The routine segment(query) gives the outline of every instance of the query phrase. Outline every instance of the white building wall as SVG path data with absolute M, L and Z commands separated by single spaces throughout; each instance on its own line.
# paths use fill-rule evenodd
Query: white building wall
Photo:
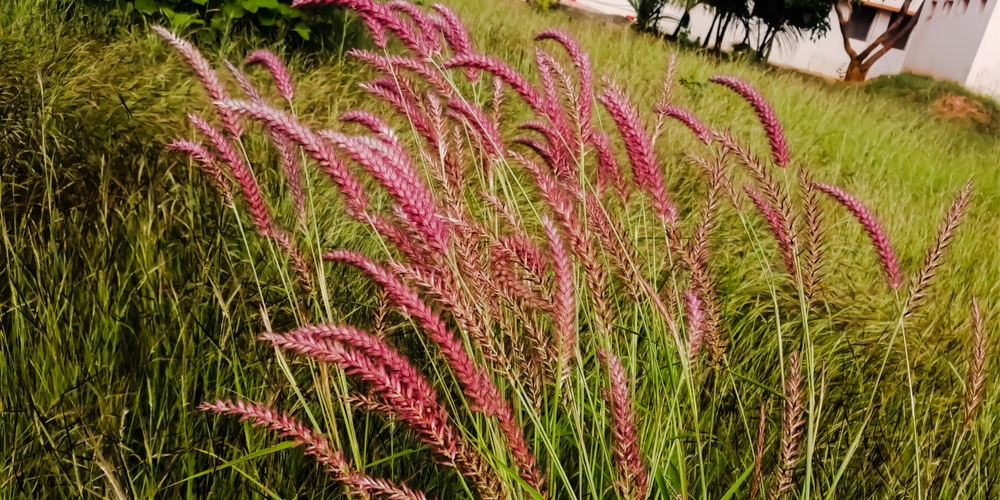
M 835 12 L 830 13 L 831 30 L 823 37 L 814 41 L 807 38 L 797 40 L 787 45 L 775 45 L 768 62 L 781 66 L 799 69 L 811 73 L 834 78 L 842 78 L 850 60 L 843 46 L 843 40 Z M 905 55 L 903 50 L 892 49 L 873 65 L 868 74 L 870 79 L 881 75 L 898 73 L 902 66 Z M 850 40 L 852 48 L 859 52 L 865 49 L 870 42 L 885 32 L 891 17 L 891 13 L 879 11 L 873 21 L 866 40 Z
M 998 0 L 928 0 L 921 14 L 921 18 L 911 34 L 902 70 L 955 81 L 964 85 L 968 84 L 981 47 L 994 14 Z M 984 57 L 980 71 L 989 71 L 989 62 Z M 984 50 L 995 53 L 1000 47 L 994 45 Z
M 993 0 L 992 5 L 987 4 L 985 10 L 979 14 L 984 16 L 988 15 L 989 9 L 992 8 L 992 14 L 976 58 L 965 83 L 970 88 L 978 92 L 1000 99 L 1000 10 L 997 6 L 997 2 Z
M 850 59 L 843 48 L 843 42 L 835 13 L 831 11 L 830 20 L 831 29 L 826 35 L 815 41 L 805 38 L 789 41 L 780 37 L 776 41 L 769 59 L 772 64 L 796 69 L 806 72 L 833 78 L 842 78 Z M 625 17 L 635 16 L 628 0 L 563 0 L 564 4 L 607 14 Z M 699 6 L 692 10 L 689 27 L 690 39 L 703 41 L 709 30 L 713 19 L 713 11 L 706 6 Z M 903 65 L 905 51 L 893 49 L 877 62 L 869 72 L 869 77 L 898 73 Z M 859 51 L 864 49 L 868 42 L 883 33 L 891 17 L 888 12 L 879 12 L 873 22 L 867 41 L 851 40 L 852 47 Z M 683 12 L 682 8 L 668 4 L 662 12 L 666 18 L 662 23 L 664 33 L 673 33 Z M 743 26 L 732 22 L 723 41 L 722 48 L 727 51 L 745 39 L 746 32 Z M 893 2 L 901 4 L 903 0 L 883 0 L 889 8 Z M 919 5 L 920 0 L 914 0 L 911 12 Z M 752 46 L 756 44 L 751 32 Z M 710 45 L 715 42 L 713 36 Z

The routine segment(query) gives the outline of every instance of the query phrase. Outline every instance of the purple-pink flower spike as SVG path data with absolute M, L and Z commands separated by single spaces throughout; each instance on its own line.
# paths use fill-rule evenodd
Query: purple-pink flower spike
M 605 392 L 605 397 L 611 408 L 611 428 L 614 441 L 612 446 L 617 469 L 620 476 L 617 482 L 621 494 L 629 498 L 639 499 L 648 496 L 648 473 L 641 456 L 638 433 L 635 421 L 635 414 L 632 408 L 628 385 L 628 377 L 619 359 L 612 353 L 599 348 L 598 356 L 607 366 L 609 372 L 610 386 Z
M 787 221 L 782 212 L 773 206 L 757 191 L 749 186 L 745 186 L 744 189 L 757 209 L 765 219 L 773 235 L 777 241 L 786 268 L 790 274 L 794 276 L 796 272 L 796 265 L 795 256 L 791 234 L 789 234 Z
M 673 105 L 664 105 L 656 107 L 656 112 L 662 115 L 671 117 L 681 122 L 694 133 L 698 140 L 706 144 L 710 143 L 712 139 L 712 132 L 696 118 L 694 114 L 687 110 Z
M 305 454 L 314 456 L 336 480 L 359 492 L 396 500 L 427 500 L 424 493 L 412 490 L 404 485 L 397 485 L 388 480 L 371 477 L 354 470 L 340 452 L 334 449 L 327 439 L 292 417 L 263 405 L 239 400 L 233 401 L 216 400 L 215 402 L 205 402 L 198 406 L 198 410 L 218 414 L 226 414 L 238 416 L 241 421 L 250 421 L 252 425 L 278 432 L 282 438 L 291 438 L 296 445 L 305 447 Z
M 290 102 L 294 99 L 295 90 L 292 78 L 285 65 L 277 56 L 267 49 L 260 49 L 248 55 L 243 64 L 249 65 L 263 65 L 269 71 L 273 78 L 276 86 L 279 92 L 284 99 Z
M 533 110 L 543 110 L 543 101 L 536 90 L 525 77 L 518 73 L 509 65 L 505 62 L 495 58 L 481 55 L 469 54 L 465 55 L 457 55 L 443 64 L 446 69 L 461 68 L 469 68 L 486 71 L 493 73 L 513 88 Z
M 709 81 L 727 87 L 740 95 L 751 104 L 764 128 L 768 138 L 775 164 L 780 167 L 786 167 L 790 162 L 790 153 L 782 127 L 773 109 L 761 93 L 744 80 L 728 75 L 719 75 L 709 79 Z
M 693 291 L 689 290 L 685 292 L 685 309 L 688 332 L 689 347 L 692 360 L 697 359 L 702 346 L 704 338 L 706 318 L 701 299 Z
M 190 42 L 178 37 L 162 26 L 152 26 L 153 30 L 170 44 L 185 60 L 203 86 L 212 101 L 221 101 L 229 98 L 215 71 L 204 57 Z M 243 131 L 236 115 L 228 110 L 218 109 L 219 116 L 227 132 L 233 137 L 240 137 Z
M 577 104 L 577 111 L 579 123 L 582 130 L 584 140 L 588 139 L 591 132 L 591 123 L 593 100 L 593 74 L 589 55 L 581 48 L 576 40 L 568 34 L 560 30 L 550 29 L 540 33 L 535 37 L 535 41 L 548 40 L 554 40 L 564 47 L 578 71 L 580 82 L 580 93 Z
M 678 214 L 677 209 L 668 196 L 663 177 L 653 146 L 651 138 L 645 129 L 637 109 L 618 85 L 606 80 L 607 89 L 598 97 L 613 119 L 624 141 L 627 154 L 632 165 L 634 182 L 651 195 L 654 212 L 668 226 L 675 224 Z
M 889 287 L 895 290 L 901 289 L 903 285 L 903 280 L 897 256 L 881 224 L 870 210 L 861 203 L 857 198 L 838 187 L 824 184 L 815 183 L 811 185 L 816 189 L 830 196 L 850 211 L 855 218 L 861 223 L 873 243 L 886 276 Z
M 206 148 L 201 144 L 185 140 L 177 140 L 168 145 L 166 149 L 170 151 L 175 151 L 187 154 L 190 158 L 196 162 L 209 178 L 211 182 L 225 199 L 226 203 L 231 205 L 233 202 L 231 189 L 228 181 L 219 167 L 217 158 Z
M 243 101 L 223 101 L 215 104 L 219 107 L 236 113 L 248 115 L 264 124 L 275 133 L 299 144 L 319 165 L 331 178 L 344 196 L 349 216 L 360 218 L 368 207 L 368 199 L 360 182 L 341 160 L 336 155 L 331 147 L 319 137 L 288 114 L 260 104 Z

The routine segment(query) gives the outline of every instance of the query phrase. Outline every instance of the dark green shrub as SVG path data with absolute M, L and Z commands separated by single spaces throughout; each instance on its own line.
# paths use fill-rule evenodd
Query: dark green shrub
M 85 6 L 101 9 L 107 9 L 107 13 L 120 19 L 140 16 L 168 25 L 176 31 L 191 27 L 204 27 L 215 33 L 223 32 L 235 27 L 251 27 L 266 31 L 275 31 L 283 34 L 294 32 L 302 39 L 310 41 L 319 26 L 330 23 L 334 16 L 327 16 L 333 9 L 307 10 L 291 9 L 292 0 L 85 0 Z

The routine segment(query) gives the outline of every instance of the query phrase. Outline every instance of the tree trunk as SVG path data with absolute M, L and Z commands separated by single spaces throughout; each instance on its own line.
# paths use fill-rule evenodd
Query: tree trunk
M 706 48 L 710 42 L 712 36 L 715 29 L 716 24 L 720 18 L 720 12 L 716 11 L 711 24 L 708 32 L 705 37 L 705 39 L 702 45 L 702 48 Z
M 730 12 L 726 14 L 724 22 L 720 26 L 719 30 L 717 31 L 715 44 L 714 47 L 717 52 L 721 50 L 722 44 L 729 25 L 734 14 Z
M 863 82 L 867 79 L 867 75 L 870 68 L 859 60 L 852 59 L 849 64 L 845 73 L 844 82 L 857 83 Z

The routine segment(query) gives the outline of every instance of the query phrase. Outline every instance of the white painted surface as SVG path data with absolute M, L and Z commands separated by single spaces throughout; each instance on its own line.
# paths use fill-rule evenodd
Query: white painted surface
M 992 15 L 981 43 L 978 53 L 966 82 L 967 86 L 978 92 L 989 95 L 1000 100 L 1000 9 L 995 1 L 990 5 L 986 8 L 992 8 Z M 987 11 L 980 14 L 986 16 Z
M 928 4 L 921 12 L 921 18 L 911 33 L 905 50 L 892 49 L 874 64 L 868 74 L 869 78 L 908 71 L 956 81 L 974 90 L 1000 98 L 1000 0 L 925 0 Z M 842 77 L 849 62 L 835 13 L 830 12 L 830 32 L 816 41 L 805 38 L 789 42 L 778 37 L 768 62 L 778 65 L 833 78 Z M 634 12 L 628 0 L 562 0 L 566 5 L 624 17 L 634 17 Z M 689 35 L 692 40 L 705 40 L 713 19 L 713 13 L 708 7 L 699 6 L 691 11 Z M 852 47 L 859 52 L 885 31 L 891 18 L 890 11 L 878 11 L 865 41 L 851 40 Z M 679 6 L 667 5 L 663 13 L 666 18 L 660 25 L 665 33 L 673 33 L 683 12 Z M 733 45 L 744 41 L 747 34 L 742 25 L 734 24 L 729 29 L 722 45 L 723 50 L 731 50 Z M 904 0 L 867 0 L 868 5 L 879 5 L 898 11 Z M 908 11 L 915 12 L 924 0 L 914 0 Z M 755 30 L 751 29 L 750 37 L 756 36 Z
M 806 72 L 838 79 L 843 76 L 849 61 L 844 48 L 836 16 L 831 10 L 830 17 L 831 30 L 815 42 L 807 37 L 791 41 L 779 37 L 768 60 L 775 65 L 797 69 Z M 565 4 L 603 13 L 625 17 L 634 16 L 634 11 L 627 0 L 564 0 Z M 714 12 L 705 6 L 699 6 L 692 10 L 689 29 L 691 39 L 703 41 L 711 26 Z M 900 72 L 905 52 L 893 49 L 875 64 L 869 73 L 870 77 Z M 732 46 L 745 41 L 747 33 L 742 25 L 733 22 L 728 29 L 722 45 L 723 50 L 731 50 Z M 662 23 L 662 30 L 667 33 L 673 33 L 683 12 L 682 8 L 667 4 L 663 13 L 666 18 Z M 886 12 L 878 12 L 869 34 L 869 41 L 882 33 L 888 25 L 890 14 Z M 865 41 L 852 40 L 852 47 L 860 51 L 867 45 Z M 897 10 L 902 6 L 902 0 L 884 0 L 886 4 L 898 2 Z M 753 37 L 758 33 L 751 27 L 751 45 L 757 45 Z M 916 6 L 921 0 L 914 0 Z M 713 36 L 710 45 L 715 42 Z M 878 0 L 869 3 L 876 4 Z
M 921 18 L 912 32 L 903 65 L 902 70 L 955 81 L 967 85 L 981 47 L 987 34 L 987 28 L 993 17 L 998 0 L 967 0 L 929 0 L 921 14 Z M 986 71 L 988 64 L 985 59 L 982 68 Z M 997 49 L 995 45 L 989 49 L 995 54 Z

